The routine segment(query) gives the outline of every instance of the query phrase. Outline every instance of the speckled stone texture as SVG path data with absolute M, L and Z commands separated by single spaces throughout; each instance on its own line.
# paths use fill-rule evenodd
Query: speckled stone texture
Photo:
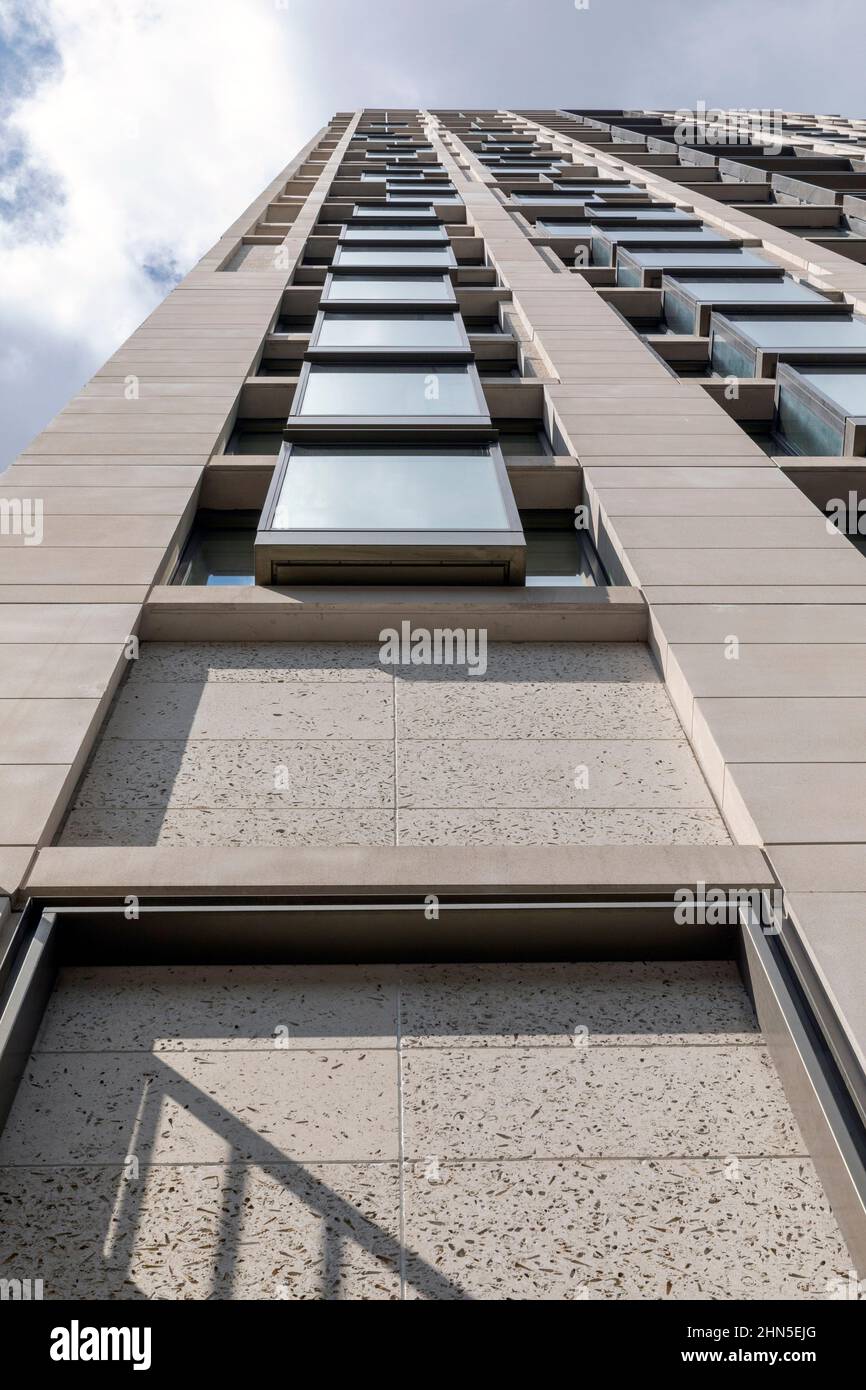
M 492 643 L 484 675 L 470 677 L 465 667 L 381 666 L 376 645 L 343 643 L 204 644 L 144 644 L 114 704 L 59 838 L 63 845 L 270 846 L 556 844 L 722 844 L 730 840 L 646 646 L 614 643 Z
M 710 961 L 376 967 L 79 968 L 62 971 L 0 1146 L 0 1261 L 5 1277 L 43 1278 L 46 1298 L 181 1299 L 823 1299 L 830 1280 L 847 1277 L 850 1261 L 783 1093 L 734 965 Z

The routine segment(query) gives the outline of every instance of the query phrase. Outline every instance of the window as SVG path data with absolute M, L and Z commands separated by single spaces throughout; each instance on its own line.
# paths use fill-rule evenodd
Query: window
M 367 245 L 386 242 L 428 244 L 433 242 L 448 243 L 449 237 L 444 226 L 415 226 L 405 223 L 399 223 L 392 226 L 378 228 L 363 226 L 359 227 L 353 226 L 345 227 L 340 235 L 343 242 L 362 242 Z
M 294 445 L 273 517 L 274 530 L 453 530 L 464 531 L 509 529 L 510 522 L 503 492 L 498 479 L 491 446 L 446 449 L 388 448 L 379 445 L 374 449 Z
M 349 313 L 329 312 L 324 314 L 311 342 L 311 347 L 344 348 L 423 348 L 468 349 L 468 343 L 456 313 L 405 312 L 401 313 Z
M 304 316 L 280 315 L 272 333 L 282 335 L 307 333 L 312 330 L 315 320 L 314 315 Z
M 476 420 L 486 416 L 487 410 L 474 367 L 429 363 L 418 366 L 336 366 L 309 364 L 305 367 L 292 409 L 292 415 L 311 416 L 465 418 Z
M 592 224 L 586 221 L 544 220 L 539 220 L 535 225 L 538 230 L 549 235 L 588 238 L 592 236 L 594 229 Z
M 523 205 L 545 205 L 554 204 L 577 209 L 583 209 L 588 196 L 574 196 L 558 194 L 551 192 L 533 194 L 525 193 L 511 195 L 514 202 Z
M 383 205 L 374 207 L 361 205 L 354 205 L 352 215 L 352 222 L 406 222 L 408 216 L 413 224 L 420 222 L 429 222 L 438 223 L 439 219 L 433 211 L 420 208 L 408 214 L 400 209 Z
M 777 427 L 791 450 L 799 455 L 830 456 L 863 454 L 866 449 L 866 368 L 837 368 L 832 366 L 796 367 L 790 364 L 780 364 L 777 373 Z
M 526 586 L 573 586 L 580 587 L 609 584 L 609 580 L 599 560 L 591 539 L 585 531 L 575 529 L 573 513 L 566 510 L 541 511 L 527 510 L 520 513 L 526 544 Z
M 323 298 L 324 303 L 340 301 L 347 302 L 385 302 L 452 303 L 456 302 L 451 280 L 448 276 L 429 276 L 341 275 L 328 277 Z
M 553 453 L 546 435 L 540 428 L 532 429 L 528 421 L 525 428 L 500 428 L 499 437 L 500 448 L 505 457 L 533 457 L 549 455 Z
M 829 300 L 815 290 L 781 274 L 778 279 L 717 278 L 709 279 L 664 276 L 662 280 L 662 310 L 665 321 L 673 332 L 707 335 L 710 315 L 713 305 L 765 304 L 769 307 L 777 303 L 811 305 L 825 310 Z
M 619 207 L 608 205 L 592 207 L 591 217 L 598 222 L 617 221 L 625 221 L 642 223 L 655 221 L 682 222 L 697 226 L 701 225 L 700 219 L 679 209 L 668 207 Z
M 282 445 L 285 420 L 242 420 L 238 421 L 227 444 L 225 452 L 229 454 L 263 455 L 279 453 Z
M 710 327 L 710 355 L 713 370 L 725 375 L 758 376 L 773 375 L 780 351 L 786 353 L 814 351 L 821 352 L 866 353 L 866 321 L 843 314 L 791 316 L 712 315 Z
M 408 269 L 448 270 L 456 265 L 456 260 L 450 247 L 423 249 L 384 248 L 380 249 L 360 249 L 338 246 L 333 263 L 343 269 L 371 270 Z
M 256 543 L 257 582 L 401 582 L 484 583 L 523 582 L 525 544 L 501 454 L 494 444 L 449 447 L 387 446 L 376 443 L 367 448 L 356 445 L 287 445 L 264 510 Z
M 560 179 L 555 185 L 557 190 L 571 193 L 578 191 L 589 197 L 600 195 L 614 199 L 619 195 L 647 197 L 647 189 L 625 182 L 611 182 L 599 181 L 594 183 L 580 180 Z
M 254 547 L 258 514 L 254 511 L 227 512 L 212 510 L 201 510 L 197 515 L 188 540 L 171 582 L 175 585 L 250 585 L 254 583 Z
M 433 201 L 437 205 L 458 204 L 463 202 L 457 193 L 435 193 L 432 197 L 429 191 L 424 194 L 397 194 L 389 192 L 388 198 L 389 204 L 406 206 L 417 204 L 423 204 L 430 207 Z
M 620 248 L 617 257 L 617 284 L 626 287 L 643 285 L 652 287 L 661 284 L 661 275 L 665 270 L 669 273 L 725 270 L 730 274 L 748 273 L 763 274 L 771 278 L 778 278 L 778 268 L 764 258 L 743 250 L 679 250 L 675 248 L 659 251 L 643 251 Z
M 730 238 L 703 227 L 685 228 L 681 229 L 652 227 L 646 229 L 634 228 L 601 228 L 596 225 L 592 243 L 592 260 L 595 265 L 614 265 L 616 247 L 621 246 L 650 246 L 655 242 L 676 246 L 681 245 L 700 248 L 701 244 L 723 248 L 737 249 Z

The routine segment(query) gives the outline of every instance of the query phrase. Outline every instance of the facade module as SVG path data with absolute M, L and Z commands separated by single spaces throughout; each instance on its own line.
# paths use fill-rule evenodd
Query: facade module
M 773 153 L 738 124 L 682 127 L 671 110 L 345 110 L 323 127 L 0 479 L 0 804 L 0 1195 L 11 1280 L 41 1279 L 45 1299 L 823 1299 L 837 1297 L 866 1266 L 866 941 L 860 924 L 866 899 L 866 521 L 866 123 L 787 112 Z

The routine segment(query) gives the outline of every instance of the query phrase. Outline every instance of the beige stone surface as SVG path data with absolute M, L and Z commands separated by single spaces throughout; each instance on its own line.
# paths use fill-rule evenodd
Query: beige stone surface
M 372 643 L 144 644 L 119 695 L 62 833 L 67 846 L 316 845 L 403 843 L 420 845 L 676 843 L 723 844 L 729 839 L 646 647 L 631 643 L 492 643 L 488 644 L 484 674 L 470 677 L 465 667 L 385 667 Z
M 394 967 L 81 968 L 62 971 L 0 1149 L 0 1190 L 7 1246 L 4 1277 L 22 1277 L 36 1257 L 46 1299 L 490 1299 L 823 1298 L 832 1278 L 846 1278 L 849 1258 L 772 1071 L 736 969 L 730 962 Z M 564 1142 L 591 1148 L 594 1155 L 554 1156 Z M 670 1156 L 649 1156 L 645 1145 L 666 1148 L 671 1135 L 677 1143 Z M 575 1018 L 587 1029 L 587 1045 L 575 1046 Z M 489 1143 L 490 1154 L 455 1157 Z

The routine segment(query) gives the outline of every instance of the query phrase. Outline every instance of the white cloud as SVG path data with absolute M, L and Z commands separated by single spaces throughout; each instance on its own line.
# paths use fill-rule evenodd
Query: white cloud
M 168 287 L 147 266 L 185 272 L 316 129 L 303 83 L 302 40 L 294 34 L 291 11 L 267 0 L 93 0 L 46 0 L 34 9 L 32 0 L 0 0 L 0 42 L 31 61 L 35 25 L 43 48 L 53 46 L 60 61 L 39 71 L 36 83 L 11 107 L 9 143 L 21 143 L 25 162 L 0 179 L 0 197 L 21 180 L 27 189 L 26 216 L 0 222 L 0 303 L 13 335 L 0 361 L 0 381 L 10 402 L 4 442 L 18 450 L 70 394 L 67 380 L 59 399 L 43 379 L 34 346 L 41 340 L 59 355 L 64 339 L 80 376 L 90 373 L 149 312 Z

